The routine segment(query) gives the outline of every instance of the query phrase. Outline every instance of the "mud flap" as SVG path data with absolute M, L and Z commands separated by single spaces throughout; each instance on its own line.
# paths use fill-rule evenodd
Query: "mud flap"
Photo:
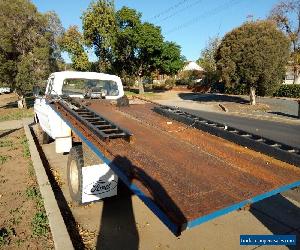
M 72 147 L 72 137 L 70 136 L 68 137 L 64 137 L 56 138 L 55 141 L 55 147 L 56 153 L 62 153 L 69 152 Z
M 117 191 L 118 177 L 114 173 L 109 167 L 108 165 L 103 163 L 103 164 L 94 165 L 88 166 L 82 168 L 82 190 L 81 195 L 82 193 L 81 202 L 82 204 L 87 203 L 103 199 L 109 197 L 117 195 Z

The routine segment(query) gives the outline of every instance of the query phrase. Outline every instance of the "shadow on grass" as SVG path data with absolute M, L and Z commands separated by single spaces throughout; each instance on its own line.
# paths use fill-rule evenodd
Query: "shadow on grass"
M 35 97 L 31 94 L 33 93 L 26 93 L 25 95 L 25 99 L 27 107 L 28 108 L 30 108 L 34 106 Z M 2 106 L 0 106 L 0 108 L 4 108 L 7 109 L 12 108 L 16 108 L 18 107 L 17 100 L 9 102 Z
M 0 133 L 0 138 L 2 138 L 22 128 L 17 128 L 15 129 L 9 130 L 2 133 Z

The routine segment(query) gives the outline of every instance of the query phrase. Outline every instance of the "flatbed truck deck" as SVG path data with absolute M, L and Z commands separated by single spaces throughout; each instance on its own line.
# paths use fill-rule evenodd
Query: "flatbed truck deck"
M 84 106 L 132 134 L 130 140 L 122 138 L 115 138 L 111 140 L 103 140 L 86 124 L 70 113 L 71 109 L 61 100 L 53 102 L 51 106 L 81 140 L 88 145 L 95 154 L 111 167 L 121 180 L 136 194 L 142 199 L 145 203 L 169 228 L 174 234 L 178 235 L 184 230 L 196 226 L 209 220 L 286 190 L 300 185 L 300 168 L 262 154 L 202 131 L 157 114 L 153 109 L 158 105 L 151 103 L 136 104 L 125 107 L 118 107 L 113 103 L 107 100 L 90 100 L 85 102 Z

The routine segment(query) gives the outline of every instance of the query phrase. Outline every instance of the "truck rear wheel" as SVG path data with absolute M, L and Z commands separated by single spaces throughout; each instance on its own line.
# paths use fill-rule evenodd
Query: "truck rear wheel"
M 82 188 L 82 168 L 84 167 L 83 154 L 82 146 L 80 145 L 76 145 L 78 146 L 73 146 L 70 151 L 67 164 L 67 178 L 69 190 L 70 195 L 73 201 L 78 204 L 81 204 Z

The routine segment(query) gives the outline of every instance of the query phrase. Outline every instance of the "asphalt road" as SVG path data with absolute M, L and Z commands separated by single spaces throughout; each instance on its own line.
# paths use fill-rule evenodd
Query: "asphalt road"
M 283 143 L 291 146 L 300 148 L 300 125 L 295 125 L 277 122 L 271 121 L 261 120 L 243 117 L 234 116 L 226 114 L 221 114 L 213 112 L 209 112 L 187 109 L 182 107 L 182 110 L 206 119 L 216 122 L 223 123 L 230 126 L 261 136 Z

